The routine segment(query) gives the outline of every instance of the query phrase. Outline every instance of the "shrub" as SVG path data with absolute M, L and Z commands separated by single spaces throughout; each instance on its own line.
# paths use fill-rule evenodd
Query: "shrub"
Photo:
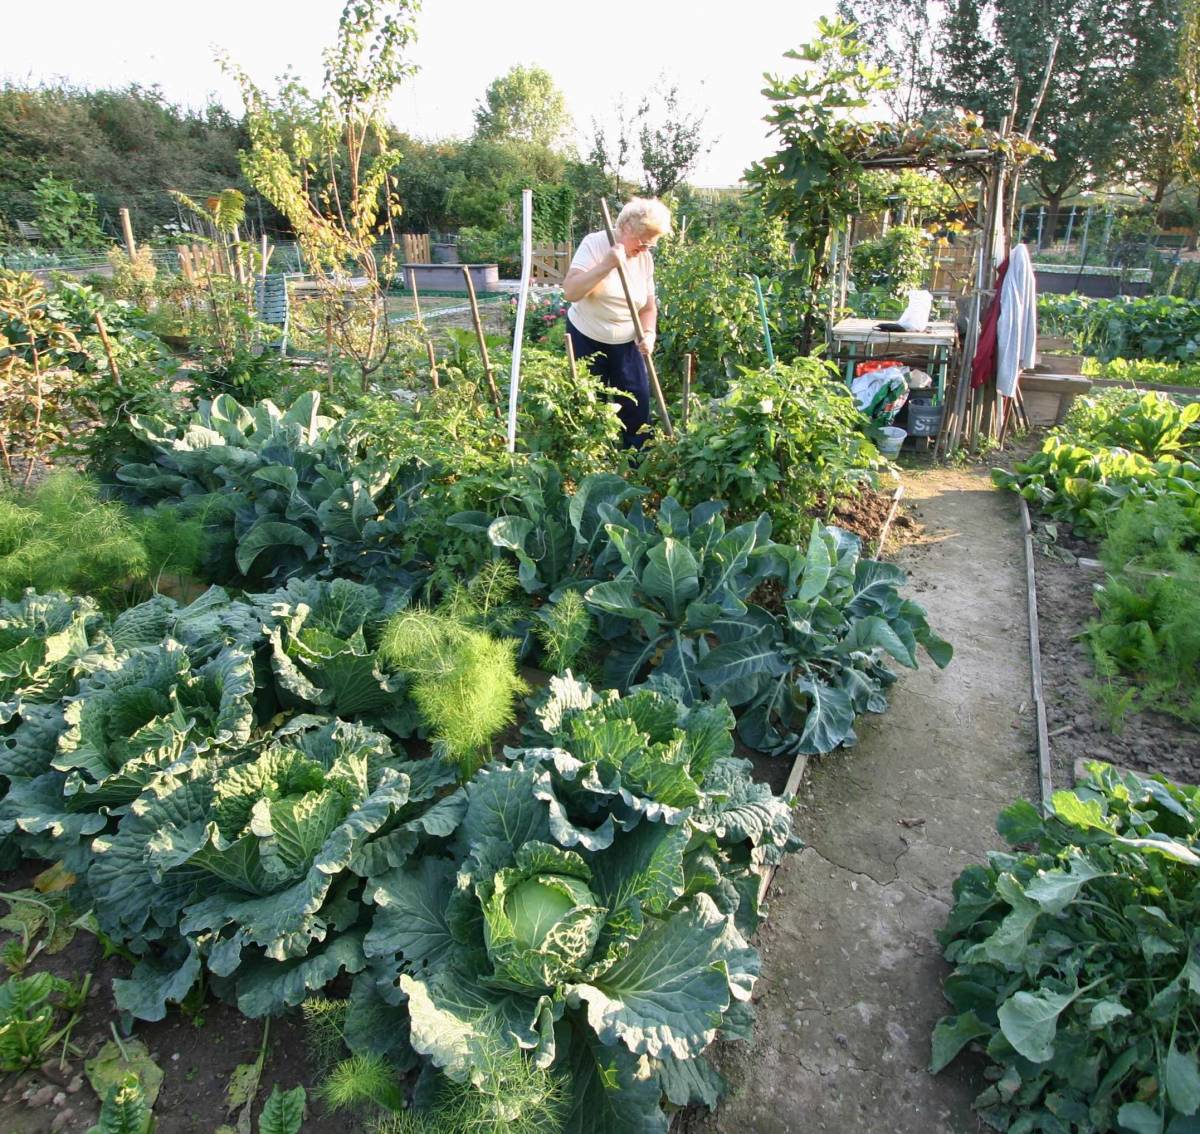
M 813 511 L 831 508 L 836 500 L 874 483 L 876 472 L 887 465 L 864 432 L 867 424 L 846 387 L 835 376 L 829 364 L 813 357 L 768 370 L 744 371 L 732 381 L 728 397 L 699 409 L 674 441 L 659 439 L 646 447 L 637 478 L 663 494 L 671 494 L 688 508 L 713 499 L 727 502 L 732 521 L 752 519 L 765 510 L 771 515 L 777 538 L 790 543 L 806 537 Z
M 929 235 L 919 228 L 905 225 L 894 225 L 881 237 L 859 243 L 852 250 L 852 264 L 851 277 L 856 289 L 861 291 L 880 288 L 892 295 L 898 295 L 910 289 L 925 286 L 932 261 Z
M 489 230 L 474 226 L 465 226 L 459 230 L 459 255 L 463 263 L 496 263 L 502 278 L 518 278 L 521 270 L 521 247 L 519 230 L 511 224 L 500 230 Z

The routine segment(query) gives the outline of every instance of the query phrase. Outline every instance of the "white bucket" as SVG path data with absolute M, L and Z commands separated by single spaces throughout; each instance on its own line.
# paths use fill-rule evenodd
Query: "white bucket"
M 881 429 L 882 438 L 878 446 L 881 453 L 885 455 L 892 456 L 898 455 L 902 445 L 907 436 L 907 432 L 900 428 L 888 426 Z

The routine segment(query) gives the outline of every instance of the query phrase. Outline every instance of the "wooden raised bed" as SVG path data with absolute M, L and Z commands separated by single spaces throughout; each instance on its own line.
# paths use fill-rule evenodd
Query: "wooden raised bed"
M 414 275 L 418 292 L 433 291 L 467 293 L 463 270 L 464 265 L 469 268 L 475 293 L 493 293 L 499 290 L 498 264 L 431 264 L 405 263 L 397 267 L 397 282 L 406 290 L 411 288 Z
M 1091 379 L 1077 374 L 1063 373 L 1043 373 L 1027 370 L 1020 375 L 1020 388 L 1031 426 L 1061 424 L 1075 397 L 1088 392 L 1093 384 Z

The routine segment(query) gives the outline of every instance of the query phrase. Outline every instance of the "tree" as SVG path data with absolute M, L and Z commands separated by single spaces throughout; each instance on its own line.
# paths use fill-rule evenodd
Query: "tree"
M 1058 35 L 1059 45 L 1052 75 L 1032 136 L 1052 149 L 1054 156 L 1033 162 L 1030 177 L 1048 201 L 1053 222 L 1063 197 L 1109 180 L 1147 132 L 1147 118 L 1158 118 L 1162 108 L 1155 104 L 1162 76 L 1174 72 L 1173 45 L 1179 22 L 1174 0 L 949 0 L 942 49 L 946 67 L 934 91 L 942 105 L 960 104 L 982 112 L 990 125 L 997 125 L 1011 104 L 1013 88 L 1019 83 L 1016 121 L 1023 124 L 1034 101 L 1051 38 Z
M 938 74 L 939 46 L 937 40 L 938 21 L 944 12 L 942 5 L 921 0 L 890 0 L 881 4 L 875 0 L 839 0 L 838 13 L 843 19 L 857 24 L 857 36 L 866 44 L 872 62 L 890 71 L 895 83 L 893 88 L 879 93 L 887 108 L 901 121 L 912 121 L 933 108 L 934 77 Z
M 867 46 L 855 38 L 855 25 L 838 18 L 832 19 L 819 18 L 817 39 L 784 55 L 805 65 L 803 72 L 788 78 L 767 75 L 764 93 L 772 105 L 765 119 L 779 143 L 779 150 L 752 165 L 744 175 L 768 217 L 781 218 L 794 245 L 794 268 L 787 281 L 797 307 L 804 310 L 803 346 L 809 346 L 822 288 L 828 271 L 827 249 L 831 235 L 858 209 L 859 186 L 866 172 L 853 155 L 874 134 L 869 124 L 855 122 L 852 113 L 867 108 L 873 95 L 891 85 L 886 70 L 872 65 L 866 60 Z
M 175 186 L 199 197 L 231 185 L 251 193 L 239 167 L 238 150 L 247 140 L 240 121 L 215 104 L 197 112 L 170 104 L 156 88 L 131 85 L 125 88 L 92 90 L 64 85 L 36 86 L 5 84 L 0 89 L 0 215 L 34 221 L 41 209 L 34 190 L 42 176 L 70 183 L 77 192 L 94 196 L 100 221 L 111 235 L 118 235 L 117 207 L 130 206 L 136 233 L 148 236 L 153 227 L 179 221 L 179 213 L 167 190 Z M 279 223 L 273 210 L 264 217 L 268 223 Z M 257 219 L 260 201 L 253 201 L 253 214 Z
M 1195 185 L 1200 184 L 1200 0 L 1184 0 L 1181 22 L 1177 75 L 1178 101 L 1180 107 L 1181 129 L 1179 144 L 1179 157 L 1185 176 Z
M 680 108 L 677 85 L 655 93 L 661 107 L 659 116 L 653 115 L 650 95 L 643 99 L 637 110 L 639 149 L 643 171 L 642 182 L 646 195 L 660 198 L 680 183 L 693 167 L 698 157 L 706 151 L 702 136 L 703 114 L 690 115 Z
M 628 112 L 624 94 L 618 98 L 616 105 L 616 122 L 611 132 L 593 117 L 592 124 L 592 138 L 588 153 L 588 160 L 592 168 L 599 171 L 604 182 L 612 182 L 605 190 L 620 199 L 623 195 L 622 190 L 625 169 L 634 151 L 635 140 L 633 131 L 634 117 Z
M 1056 213 L 1063 198 L 1127 171 L 1154 186 L 1156 198 L 1165 190 L 1167 139 L 1179 131 L 1164 93 L 1175 71 L 1179 0 L 941 0 L 929 6 L 910 0 L 841 0 L 838 10 L 860 22 L 871 60 L 896 70 L 900 94 L 891 100 L 892 108 L 906 117 L 933 108 L 963 107 L 981 114 L 989 126 L 998 127 L 1016 99 L 1016 126 L 1024 127 L 1037 93 L 1052 38 L 1059 42 L 1053 73 L 1031 137 L 1054 154 L 1034 162 L 1029 175 Z
M 681 107 L 677 85 L 666 87 L 659 85 L 639 101 L 631 115 L 623 95 L 616 104 L 616 121 L 611 133 L 593 118 L 591 143 L 588 155 L 590 163 L 611 180 L 613 195 L 621 198 L 626 169 L 635 155 L 640 161 L 640 175 L 635 179 L 639 190 L 648 196 L 661 197 L 680 184 L 693 167 L 698 157 L 709 149 L 702 140 L 703 114 L 690 114 Z
M 475 110 L 475 133 L 478 138 L 495 141 L 519 141 L 552 148 L 561 143 L 571 128 L 571 121 L 563 95 L 548 72 L 539 67 L 515 65 L 505 74 L 492 81 Z
M 403 55 L 416 36 L 413 17 L 420 0 L 348 0 L 340 17 L 335 45 L 325 51 L 323 90 L 315 97 L 293 80 L 285 80 L 277 97 L 269 96 L 242 71 L 226 61 L 224 65 L 240 83 L 251 145 L 240 157 L 248 180 L 289 219 L 308 265 L 314 269 L 341 352 L 359 365 L 365 390 L 371 373 L 383 363 L 392 344 L 383 291 L 393 265 L 378 263 L 374 248 L 389 215 L 398 210 L 392 176 L 400 155 L 393 149 L 383 112 L 396 87 L 416 69 Z M 366 280 L 365 294 L 351 282 L 356 276 Z

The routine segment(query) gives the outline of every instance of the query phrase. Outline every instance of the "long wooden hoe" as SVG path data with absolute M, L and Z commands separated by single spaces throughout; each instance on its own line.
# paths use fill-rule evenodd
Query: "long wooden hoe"
M 654 394 L 664 430 L 668 437 L 673 440 L 675 435 L 669 413 L 652 358 L 647 352 L 644 356 L 652 390 Z M 617 269 L 635 331 L 635 340 L 640 344 L 645 339 L 637 309 L 633 300 L 624 264 L 618 261 Z M 610 245 L 615 246 L 617 242 L 607 203 L 602 197 L 600 205 Z

